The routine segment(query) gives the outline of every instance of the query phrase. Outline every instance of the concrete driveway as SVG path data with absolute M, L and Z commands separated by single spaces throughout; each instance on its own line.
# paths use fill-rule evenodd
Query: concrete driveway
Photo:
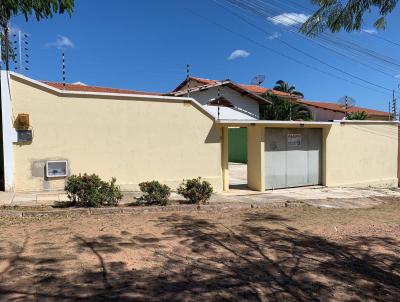
M 219 194 L 215 200 L 218 201 L 249 203 L 256 205 L 258 203 L 271 203 L 294 202 L 292 201 L 303 202 L 315 206 L 331 208 L 354 208 L 371 207 L 380 204 L 384 198 L 396 197 L 400 198 L 400 188 L 349 188 L 314 186 L 291 188 L 284 189 L 268 190 L 264 192 L 253 191 L 247 188 L 247 165 L 238 163 L 229 163 L 230 191 Z

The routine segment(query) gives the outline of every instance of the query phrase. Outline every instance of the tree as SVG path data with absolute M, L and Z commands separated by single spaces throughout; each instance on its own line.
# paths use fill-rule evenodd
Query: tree
M 24 15 L 26 22 L 33 14 L 37 21 L 50 18 L 56 13 L 61 14 L 65 13 L 72 14 L 74 6 L 74 0 L 1 0 L 0 5 L 0 25 L 2 29 L 2 33 L 5 41 L 2 40 L 2 44 L 5 51 L 5 57 L 6 69 L 9 70 L 9 58 L 10 54 L 9 39 L 9 30 L 8 25 L 11 17 L 20 14 Z
M 303 93 L 296 91 L 296 89 L 294 85 L 289 84 L 289 83 L 282 80 L 278 80 L 275 84 L 277 85 L 272 89 L 274 90 L 288 93 L 292 95 L 298 96 L 302 98 L 304 97 Z
M 13 48 L 12 47 L 11 42 L 8 42 L 9 58 L 11 58 L 11 60 L 15 60 L 16 58 L 16 54 Z M 6 55 L 5 48 L 6 50 L 5 44 L 6 43 L 1 43 L 1 59 L 2 61 L 6 61 Z M 0 32 L 0 41 L 5 41 L 5 38 L 3 32 Z
M 349 0 L 345 1 L 341 0 L 311 0 L 311 2 L 319 6 L 319 9 L 304 23 L 300 29 L 300 31 L 310 36 L 316 35 L 328 29 L 333 32 L 337 32 L 343 29 L 349 32 L 355 30 L 360 30 L 363 24 L 363 18 L 365 13 L 370 11 L 375 8 L 378 12 L 379 18 L 374 22 L 374 26 L 378 29 L 384 29 L 386 25 L 386 16 L 394 10 L 399 0 Z
M 269 93 L 263 96 L 271 102 L 270 104 L 266 104 L 260 105 L 260 119 L 265 120 L 302 120 L 306 121 L 308 120 L 312 120 L 312 116 L 310 111 L 308 107 L 298 102 L 292 102 L 286 99 L 280 97 L 272 93 Z
M 354 111 L 356 112 L 349 113 L 346 115 L 346 119 L 349 120 L 366 120 L 368 118 L 368 114 L 364 111 Z

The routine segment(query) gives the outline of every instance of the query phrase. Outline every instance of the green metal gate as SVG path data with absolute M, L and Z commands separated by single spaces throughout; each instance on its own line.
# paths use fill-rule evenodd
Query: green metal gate
M 228 128 L 228 158 L 229 162 L 240 163 L 247 163 L 247 128 Z

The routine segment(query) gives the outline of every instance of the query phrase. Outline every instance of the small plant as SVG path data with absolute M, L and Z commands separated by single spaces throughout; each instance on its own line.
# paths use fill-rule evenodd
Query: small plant
M 149 182 L 143 182 L 139 184 L 140 189 L 144 194 L 139 198 L 138 199 L 140 203 L 143 203 L 149 205 L 155 204 L 164 206 L 167 204 L 169 196 L 170 196 L 171 190 L 167 185 L 160 184 L 158 181 L 151 181 Z
M 112 178 L 110 182 L 103 181 L 100 177 L 95 174 L 90 175 L 86 174 L 72 175 L 68 178 L 65 186 L 65 190 L 73 206 L 91 207 L 110 206 L 116 206 L 122 198 L 122 194 L 119 187 L 115 185 L 117 179 Z
M 184 180 L 182 184 L 178 187 L 177 192 L 188 200 L 192 203 L 204 203 L 211 198 L 212 193 L 213 189 L 210 183 L 201 179 L 201 177 L 192 179 Z

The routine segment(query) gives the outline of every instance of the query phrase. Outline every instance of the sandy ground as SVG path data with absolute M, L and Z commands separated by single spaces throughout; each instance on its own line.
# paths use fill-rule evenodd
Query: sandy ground
M 153 213 L 134 215 L 126 214 L 98 216 L 13 218 L 3 218 L 0 222 L 0 301 L 229 301 L 400 301 L 400 201 L 388 201 L 378 206 L 367 209 L 327 209 L 308 206 L 238 210 L 222 213 L 209 213 L 198 211 L 190 213 Z

